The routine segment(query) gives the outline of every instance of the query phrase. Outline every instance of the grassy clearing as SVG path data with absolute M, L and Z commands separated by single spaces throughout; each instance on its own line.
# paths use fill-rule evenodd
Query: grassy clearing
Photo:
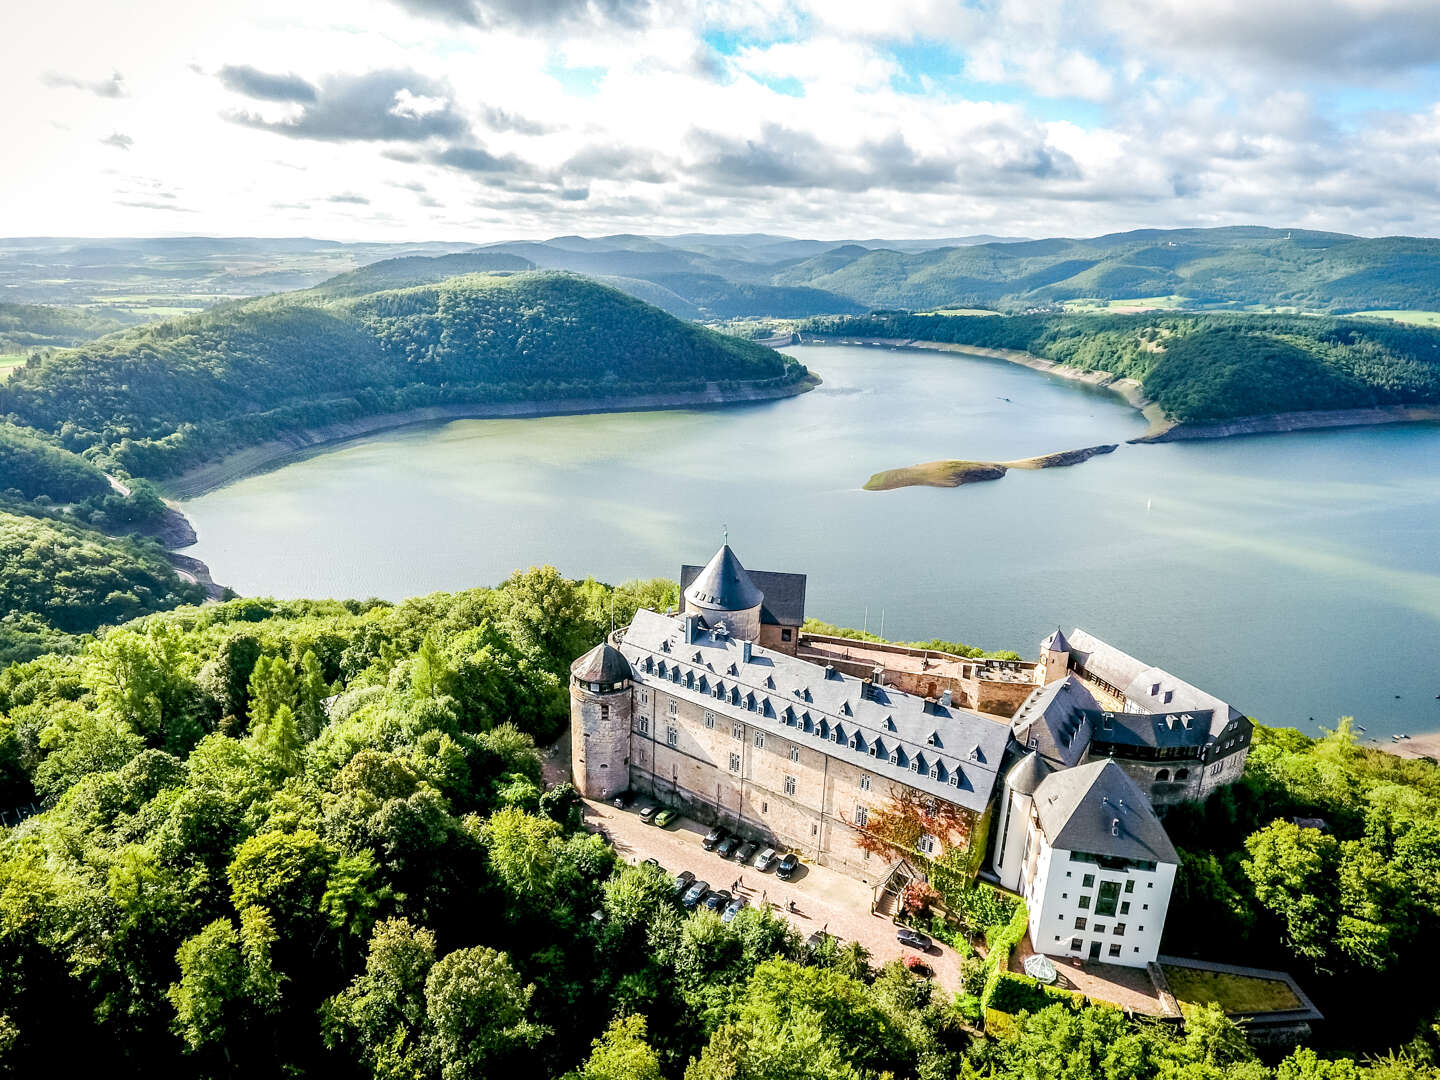
M 1412 325 L 1434 327 L 1440 327 L 1440 312 L 1421 310 L 1370 310 L 1353 313 L 1357 316 L 1364 317 L 1382 318 Z
M 945 308 L 919 313 L 924 314 L 943 316 L 999 316 L 999 312 L 987 309 L 971 308 Z
M 1282 981 L 1168 965 L 1164 965 L 1163 970 L 1171 991 L 1183 1007 L 1217 1003 L 1228 1013 L 1250 1015 L 1301 1008 L 1301 1003 L 1289 986 Z
M 1177 295 L 1170 295 L 1118 300 L 1109 300 L 1094 298 L 1073 299 L 1064 302 L 1063 307 L 1067 312 L 1078 313 L 1141 311 L 1155 309 L 1170 309 L 1179 308 L 1189 303 L 1189 298 Z
M 8 377 L 11 371 L 25 362 L 26 357 L 21 354 L 10 354 L 0 353 L 0 382 L 4 382 Z

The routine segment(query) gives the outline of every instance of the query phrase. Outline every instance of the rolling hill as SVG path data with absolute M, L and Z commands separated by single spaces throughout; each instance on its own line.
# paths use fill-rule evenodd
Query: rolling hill
M 209 311 L 114 335 L 17 370 L 0 389 L 0 414 L 56 437 L 63 447 L 137 476 L 164 477 L 219 454 L 293 430 L 428 405 L 606 397 L 703 389 L 707 382 L 738 380 L 761 383 L 803 378 L 804 368 L 764 347 L 698 327 L 599 283 L 567 274 L 528 272 L 503 276 L 474 274 L 425 285 L 352 294 L 365 281 L 348 275 L 332 286 L 219 306 Z M 416 272 L 409 265 L 361 271 L 381 283 Z

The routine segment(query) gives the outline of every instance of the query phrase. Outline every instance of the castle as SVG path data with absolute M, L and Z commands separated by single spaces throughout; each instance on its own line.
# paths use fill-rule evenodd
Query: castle
M 1156 956 L 1178 857 L 1154 809 L 1205 794 L 1239 777 L 1250 741 L 1251 722 L 1225 703 L 1078 630 L 1049 636 L 1038 663 L 988 660 L 803 633 L 805 575 L 747 571 L 726 543 L 704 567 L 682 566 L 680 610 L 664 614 L 646 610 L 571 665 L 572 771 L 582 796 L 603 801 L 630 790 L 872 883 L 885 879 L 898 862 L 864 841 L 870 818 L 902 804 L 925 809 L 914 851 L 928 858 L 990 850 L 980 872 L 1029 902 L 1031 943 L 1036 951 L 1141 967 Z

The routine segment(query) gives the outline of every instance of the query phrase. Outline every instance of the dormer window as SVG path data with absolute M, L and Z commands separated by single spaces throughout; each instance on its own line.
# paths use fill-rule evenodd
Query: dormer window
M 853 713 L 848 702 L 842 703 L 840 711 L 842 715 L 851 716 Z
M 937 762 L 937 764 L 932 765 L 929 771 L 930 778 L 936 780 L 940 779 L 940 768 Z
M 858 740 L 856 736 L 852 735 L 849 740 L 848 744 L 850 749 L 854 750 L 858 748 Z
M 934 747 L 938 747 L 942 745 L 938 736 L 938 732 L 932 731 L 928 736 L 926 741 L 929 746 Z
M 958 769 L 951 773 L 948 781 L 950 786 L 958 788 L 960 784 L 961 775 Z
M 898 750 L 893 750 L 888 757 L 891 764 L 899 765 L 899 754 Z
M 885 722 L 885 728 L 887 731 L 894 732 L 897 730 L 892 717 L 887 716 Z
M 1150 689 L 1150 696 L 1157 696 L 1160 691 L 1160 685 L 1158 682 L 1153 684 Z
M 1163 698 L 1163 703 L 1168 704 L 1173 701 L 1173 690 L 1165 690 Z

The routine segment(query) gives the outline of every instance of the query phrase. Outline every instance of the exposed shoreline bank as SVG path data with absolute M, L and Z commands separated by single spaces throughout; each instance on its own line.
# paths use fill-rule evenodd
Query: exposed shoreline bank
M 431 406 L 359 418 L 352 421 L 301 430 L 245 448 L 158 483 L 168 500 L 187 500 L 254 474 L 277 468 L 321 451 L 367 436 L 416 425 L 466 419 L 517 419 L 685 408 L 711 408 L 784 399 L 810 391 L 822 382 L 813 372 L 806 378 L 781 387 L 724 389 L 715 384 L 703 391 L 645 395 L 605 399 L 559 399 L 555 401 Z
M 1114 391 L 1141 412 L 1150 425 L 1145 432 L 1126 441 L 1131 444 L 1143 444 L 1374 425 L 1440 421 L 1440 406 L 1420 405 L 1387 405 L 1338 410 L 1319 410 L 1259 415 L 1212 422 L 1181 422 L 1168 418 L 1160 406 L 1148 398 L 1137 380 L 1118 377 L 1111 372 L 1078 370 L 1019 350 L 996 349 L 913 339 L 815 337 L 803 337 L 803 345 L 850 345 L 956 352 L 1014 363 L 1063 378 Z
M 874 473 L 863 486 L 867 491 L 881 491 L 913 486 L 956 487 L 967 484 L 1001 479 L 1011 470 L 1037 470 L 1077 465 L 1095 456 L 1111 453 L 1118 448 L 1118 444 L 1106 444 L 1074 450 L 1064 451 L 1022 459 L 1000 462 L 957 460 L 940 460 Z

